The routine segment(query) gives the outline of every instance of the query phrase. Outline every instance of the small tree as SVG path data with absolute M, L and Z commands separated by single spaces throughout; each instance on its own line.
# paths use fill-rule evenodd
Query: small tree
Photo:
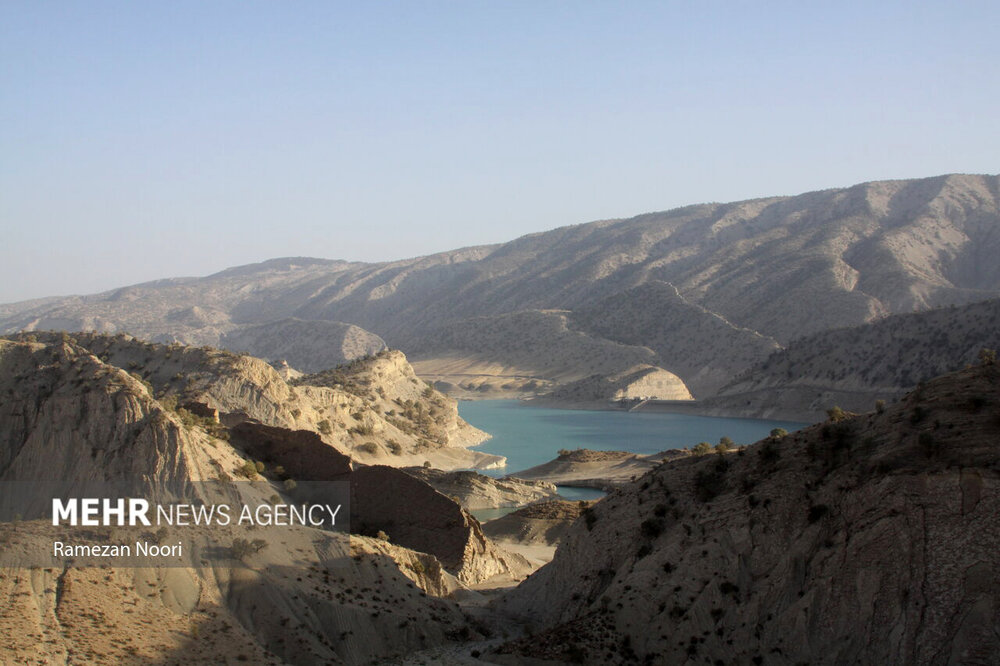
M 257 475 L 257 465 L 252 461 L 245 461 L 236 471 L 236 475 L 249 479 L 254 479 Z
M 780 439 L 784 437 L 788 434 L 786 429 L 781 428 L 775 428 L 770 431 L 770 437 L 776 439 Z
M 707 442 L 701 442 L 692 448 L 692 454 L 699 456 L 704 455 L 708 453 L 712 450 L 712 445 Z
M 877 413 L 880 414 L 884 413 L 885 409 L 886 402 L 882 399 L 875 400 L 875 408 Z
M 826 411 L 829 418 L 833 422 L 838 422 L 843 420 L 847 418 L 847 413 L 843 409 L 838 406 L 834 406 Z
M 996 364 L 997 356 L 997 352 L 993 349 L 984 348 L 979 351 L 978 358 L 981 364 L 985 366 L 991 366 Z
M 268 542 L 262 539 L 255 539 L 252 542 L 242 538 L 235 538 L 230 548 L 231 556 L 235 559 L 242 560 L 262 550 L 268 546 Z
M 283 483 L 283 487 L 286 492 L 290 492 L 296 489 L 297 485 L 295 480 L 288 478 Z

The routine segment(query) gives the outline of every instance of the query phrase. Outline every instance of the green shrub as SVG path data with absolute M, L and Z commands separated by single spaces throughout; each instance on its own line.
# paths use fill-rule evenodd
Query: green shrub
M 256 463 L 252 461 L 245 461 L 242 465 L 235 470 L 235 474 L 248 479 L 252 479 L 256 478 L 258 472 Z
M 268 542 L 262 539 L 254 539 L 252 542 L 242 538 L 236 538 L 232 543 L 230 550 L 231 557 L 235 559 L 242 560 L 251 555 L 258 553 L 269 545 Z
M 701 442 L 692 448 L 692 454 L 698 456 L 705 455 L 709 453 L 712 449 L 712 445 L 707 442 Z
M 829 420 L 835 423 L 843 420 L 849 417 L 843 409 L 838 406 L 834 406 L 826 411 L 829 418 Z

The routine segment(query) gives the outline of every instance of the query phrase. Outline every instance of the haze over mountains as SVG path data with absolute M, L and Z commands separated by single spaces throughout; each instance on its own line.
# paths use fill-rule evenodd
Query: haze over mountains
M 948 175 L 922 179 L 865 183 L 853 187 L 724 204 L 702 204 L 620 220 L 598 221 L 526 236 L 504 244 L 468 248 L 402 261 L 368 264 L 302 258 L 281 259 L 230 269 L 208 277 L 162 280 L 95 295 L 0 305 L 0 330 L 85 329 L 128 332 L 151 340 L 220 345 L 270 358 L 318 359 L 324 363 L 379 348 L 380 342 L 407 352 L 420 374 L 480 393 L 532 392 L 596 375 L 614 375 L 641 364 L 656 365 L 680 377 L 697 399 L 705 399 L 794 340 L 837 328 L 862 325 L 888 315 L 975 302 L 1000 296 L 1000 176 Z

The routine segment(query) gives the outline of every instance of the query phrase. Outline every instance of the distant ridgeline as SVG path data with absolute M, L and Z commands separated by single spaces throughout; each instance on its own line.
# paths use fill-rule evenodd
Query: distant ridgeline
M 610 401 L 620 390 L 613 379 L 647 366 L 672 374 L 708 410 L 800 418 L 818 415 L 834 400 L 857 410 L 877 397 L 890 398 L 934 373 L 961 367 L 982 347 L 996 347 L 994 318 L 1000 290 L 1000 178 L 982 175 L 948 175 L 921 179 L 864 183 L 852 187 L 724 204 L 709 204 L 561 228 L 495 245 L 469 248 L 396 262 L 366 264 L 303 258 L 277 259 L 196 279 L 158 281 L 95 295 L 12 304 L 0 309 L 0 331 L 60 329 L 131 333 L 154 341 L 221 346 L 288 363 L 293 371 L 316 372 L 390 346 L 406 351 L 419 375 L 454 395 L 508 397 L 553 392 L 552 399 Z M 673 383 L 664 393 L 682 391 Z

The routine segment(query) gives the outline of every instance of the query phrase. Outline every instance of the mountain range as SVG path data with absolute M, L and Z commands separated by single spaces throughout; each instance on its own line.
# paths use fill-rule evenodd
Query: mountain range
M 591 376 L 620 374 L 643 363 L 677 374 L 697 400 L 713 397 L 727 384 L 802 339 L 836 329 L 869 324 L 887 316 L 967 304 L 1000 296 L 1000 177 L 992 175 L 948 175 L 921 179 L 871 182 L 846 188 L 723 204 L 703 204 L 623 219 L 597 221 L 529 235 L 502 244 L 467 248 L 406 260 L 373 264 L 306 258 L 278 259 L 231 269 L 203 278 L 174 278 L 96 294 L 0 305 L 0 331 L 59 329 L 130 333 L 152 341 L 221 346 L 299 365 L 306 372 L 388 346 L 405 350 L 420 374 L 462 392 L 533 394 Z

